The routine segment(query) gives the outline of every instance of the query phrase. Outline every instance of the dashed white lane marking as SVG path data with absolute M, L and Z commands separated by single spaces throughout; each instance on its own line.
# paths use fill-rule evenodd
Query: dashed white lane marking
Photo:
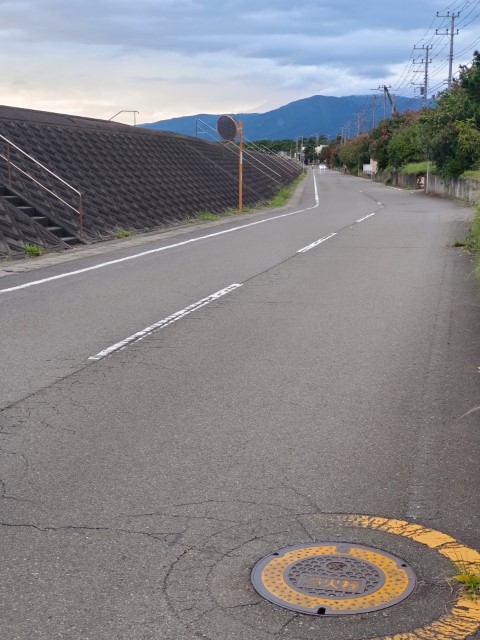
M 356 220 L 357 223 L 361 222 L 372 216 L 374 216 L 376 212 L 375 212 L 373 213 L 372 213 L 368 215 L 363 217 L 363 218 Z
M 39 285 L 56 280 L 88 272 L 142 257 L 204 240 L 239 231 L 258 225 L 270 222 L 316 209 L 319 205 L 319 200 L 316 181 L 314 171 L 313 175 L 315 190 L 315 205 L 302 209 L 268 218 L 216 232 L 158 248 L 145 251 L 140 253 L 109 261 L 92 266 L 70 272 L 60 274 L 39 280 L 0 290 L 0 294 Z
M 296 252 L 298 253 L 302 253 L 306 252 L 311 249 L 326 241 L 336 235 L 338 234 L 336 233 L 332 233 L 320 239 L 301 249 Z
M 317 184 L 315 176 L 315 172 L 314 171 L 312 172 L 314 183 L 315 200 L 317 207 L 319 203 L 319 198 Z
M 127 346 L 135 342 L 137 342 L 150 335 L 157 330 L 164 328 L 183 318 L 191 313 L 229 293 L 237 288 L 243 286 L 240 284 L 233 284 L 225 288 L 184 308 L 144 329 L 105 349 L 93 356 L 89 356 L 89 360 L 97 361 L 117 351 L 122 350 Z

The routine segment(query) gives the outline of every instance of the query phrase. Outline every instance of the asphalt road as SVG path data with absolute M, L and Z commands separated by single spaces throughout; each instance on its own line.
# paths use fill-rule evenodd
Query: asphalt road
M 428 629 L 450 609 L 458 596 L 451 563 L 441 554 L 406 535 L 360 526 L 343 515 L 363 514 L 418 523 L 449 535 L 470 548 L 480 547 L 478 482 L 480 357 L 479 328 L 480 294 L 471 277 L 472 258 L 449 244 L 464 233 L 472 212 L 459 204 L 393 189 L 352 177 L 328 172 L 309 174 L 288 207 L 172 231 L 165 235 L 75 252 L 75 259 L 43 258 L 32 267 L 0 272 L 1 390 L 1 543 L 2 563 L 0 636 L 6 640 L 67 638 L 71 640 L 151 640 L 314 638 L 346 640 L 400 636 L 404 639 L 446 637 Z M 291 612 L 264 601 L 250 586 L 250 571 L 259 558 L 285 546 L 324 540 L 370 545 L 402 557 L 417 573 L 417 590 L 408 600 L 381 611 L 354 616 L 311 617 Z M 472 637 L 476 629 L 464 626 L 452 639 Z

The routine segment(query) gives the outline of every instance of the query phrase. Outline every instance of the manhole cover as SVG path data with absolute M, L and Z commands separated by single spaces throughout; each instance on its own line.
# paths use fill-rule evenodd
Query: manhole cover
M 309 546 L 290 546 L 263 558 L 256 564 L 252 572 L 252 583 L 257 592 L 268 601 L 294 611 L 314 615 L 341 615 L 365 613 L 389 607 L 407 598 L 414 590 L 416 581 L 414 572 L 404 561 L 384 551 L 356 544 L 324 542 Z

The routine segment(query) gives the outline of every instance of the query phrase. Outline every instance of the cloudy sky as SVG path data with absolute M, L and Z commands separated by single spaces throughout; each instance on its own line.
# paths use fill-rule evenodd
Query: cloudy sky
M 172 117 L 202 113 L 263 112 L 315 94 L 338 96 L 370 93 L 381 84 L 391 85 L 394 93 L 417 97 L 423 79 L 425 48 L 429 45 L 431 94 L 441 89 L 448 75 L 449 35 L 444 35 L 451 26 L 451 14 L 455 15 L 454 70 L 471 61 L 474 49 L 480 47 L 480 0 L 462 0 L 441 4 L 447 0 L 404 0 L 398 3 L 387 0 L 293 0 L 0 0 L 0 104 L 109 119 L 120 110 L 138 110 L 137 122 L 149 122 Z M 115 119 L 133 125 L 133 113 L 123 113 Z

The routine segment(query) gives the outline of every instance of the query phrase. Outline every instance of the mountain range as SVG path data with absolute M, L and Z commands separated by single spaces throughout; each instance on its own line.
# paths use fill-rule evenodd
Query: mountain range
M 377 95 L 374 101 L 372 95 L 358 95 L 339 97 L 315 95 L 288 104 L 279 108 L 263 113 L 228 114 L 238 121 L 242 121 L 245 138 L 249 140 L 277 140 L 324 135 L 331 140 L 349 126 L 348 136 L 354 136 L 360 131 L 368 131 L 375 123 L 384 118 L 385 112 L 388 118 L 392 112 L 389 102 L 385 102 L 382 96 Z M 157 121 L 153 123 L 138 125 L 145 128 L 175 132 L 208 140 L 216 139 L 216 124 L 220 114 L 198 114 Z M 419 110 L 421 100 L 398 96 L 394 96 L 395 108 L 400 112 L 410 109 Z

